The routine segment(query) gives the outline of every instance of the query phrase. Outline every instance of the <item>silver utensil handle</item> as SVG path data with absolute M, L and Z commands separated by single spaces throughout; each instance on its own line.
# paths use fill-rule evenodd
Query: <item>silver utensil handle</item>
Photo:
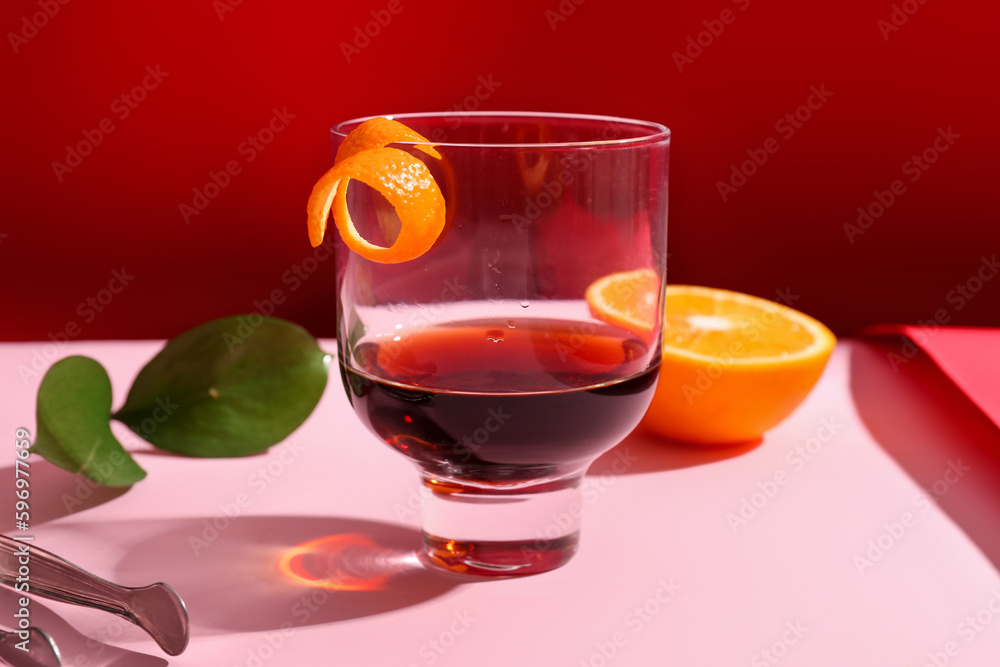
M 0 581 L 12 586 L 15 590 L 113 613 L 144 629 L 170 655 L 178 655 L 186 648 L 189 637 L 189 618 L 184 603 L 172 588 L 162 583 L 139 588 L 124 587 L 101 578 L 31 543 L 0 535 Z
M 7 583 L 19 591 L 32 593 L 57 600 L 100 609 L 123 616 L 134 622 L 129 606 L 121 600 L 120 587 L 80 568 L 49 552 L 37 547 L 26 541 L 21 541 L 0 535 L 0 581 Z
M 40 629 L 34 627 L 30 627 L 25 630 L 19 630 L 8 632 L 0 630 L 0 660 L 15 667 L 62 667 L 62 661 L 58 647 L 49 635 Z

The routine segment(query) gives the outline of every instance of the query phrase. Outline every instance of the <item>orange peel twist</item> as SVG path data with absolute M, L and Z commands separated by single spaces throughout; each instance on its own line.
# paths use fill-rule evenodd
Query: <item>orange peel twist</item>
M 333 167 L 324 174 L 314 186 L 307 205 L 308 225 L 310 242 L 314 248 L 323 242 L 330 213 L 346 246 L 366 259 L 382 263 L 398 263 L 412 260 L 424 254 L 434 245 L 445 229 L 448 218 L 444 198 L 438 185 L 425 163 L 401 149 L 387 148 L 388 144 L 399 142 L 428 142 L 424 137 L 396 121 L 380 117 L 367 120 L 349 133 L 339 147 Z M 355 179 L 378 191 L 395 210 L 401 224 L 399 233 L 392 245 L 385 247 L 376 245 L 363 238 L 358 231 L 348 209 L 346 194 L 350 179 Z M 416 145 L 415 148 L 438 160 L 443 160 L 441 154 L 431 146 Z

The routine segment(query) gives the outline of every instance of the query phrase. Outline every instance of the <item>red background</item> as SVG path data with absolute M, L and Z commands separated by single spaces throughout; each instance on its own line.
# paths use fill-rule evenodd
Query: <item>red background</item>
M 1000 279 L 988 281 L 970 301 L 948 293 L 975 275 L 983 258 L 1000 252 L 1000 227 L 996 212 L 998 9 L 995 2 L 907 0 L 914 14 L 885 40 L 877 22 L 893 14 L 893 2 L 719 0 L 657 3 L 617 0 L 563 1 L 573 12 L 552 27 L 545 10 L 558 10 L 561 1 L 472 3 L 456 0 L 400 0 L 402 10 L 348 62 L 341 49 L 389 0 L 346 2 L 243 2 L 220 15 L 219 2 L 41 2 L 59 9 L 37 32 L 25 30 L 23 20 L 41 11 L 38 0 L 7 0 L 0 11 L 3 79 L 3 213 L 0 222 L 0 267 L 5 305 L 0 340 L 44 339 L 76 322 L 81 338 L 168 337 L 210 318 L 253 310 L 253 302 L 280 288 L 287 299 L 275 313 L 302 324 L 319 336 L 333 335 L 333 265 L 328 261 L 293 290 L 283 275 L 310 254 L 303 211 L 311 185 L 331 162 L 328 127 L 339 120 L 370 114 L 451 109 L 474 93 L 481 76 L 497 83 L 480 108 L 611 114 L 659 121 L 672 128 L 669 281 L 727 287 L 776 299 L 778 289 L 798 296 L 793 305 L 827 322 L 841 335 L 871 322 L 927 320 L 940 310 L 955 324 L 1000 325 Z M 716 184 L 770 136 L 781 148 L 724 203 Z M 850 242 L 843 227 L 897 178 L 908 188 L 870 228 Z M 187 225 L 178 209 L 231 159 L 242 171 Z M 60 182 L 52 165 L 106 117 L 116 128 Z M 932 144 L 940 126 L 961 136 L 916 183 L 902 172 L 903 163 Z M 823 86 L 834 95 L 788 140 L 775 130 L 775 122 L 807 101 L 811 86 Z M 727 8 L 735 19 L 680 73 L 672 57 Z M 241 143 L 267 125 L 275 107 L 295 116 L 251 163 L 238 151 Z M 147 65 L 169 74 L 122 120 L 112 103 L 142 82 Z M 123 268 L 135 278 L 100 311 L 85 317 L 77 307 L 107 287 L 113 270 Z

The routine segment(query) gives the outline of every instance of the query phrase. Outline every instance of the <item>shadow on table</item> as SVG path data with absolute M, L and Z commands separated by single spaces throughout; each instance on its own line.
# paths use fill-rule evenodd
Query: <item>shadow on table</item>
M 745 443 L 723 446 L 702 446 L 666 439 L 646 430 L 640 426 L 618 445 L 598 458 L 588 470 L 588 475 L 614 474 L 633 474 L 686 468 L 714 463 L 739 456 L 756 449 L 764 440 L 759 439 Z
M 863 343 L 852 347 L 850 387 L 855 405 L 865 426 L 880 445 L 969 536 L 996 567 L 1000 569 L 1000 532 L 997 528 L 1000 504 L 1000 431 L 928 357 L 921 353 L 893 368 L 887 353 L 900 350 L 880 343 Z
M 127 636 L 146 636 L 144 632 L 122 619 L 97 610 L 91 612 L 97 617 L 105 617 L 106 624 L 94 639 L 82 634 L 57 614 L 49 604 L 36 597 L 30 601 L 30 624 L 49 634 L 58 646 L 64 665 L 85 665 L 89 667 L 162 667 L 170 663 L 162 657 L 133 651 L 106 643 Z M 0 616 L 10 620 L 19 607 L 18 600 L 23 594 L 3 585 L 0 589 Z M 151 651 L 160 651 L 150 639 Z M 12 621 L 7 621 L 2 625 L 10 626 Z
M 31 489 L 44 489 L 44 493 L 32 493 L 30 505 L 30 523 L 32 527 L 106 503 L 127 493 L 131 487 L 106 487 L 64 470 L 36 456 L 32 456 L 29 467 Z M 11 490 L 11 499 L 15 488 L 15 472 L 14 465 L 0 469 L 0 488 Z M 13 511 L 3 514 L 0 520 L 0 533 L 9 533 L 15 530 L 15 515 Z
M 286 629 L 328 623 L 379 614 L 417 605 L 442 595 L 468 579 L 425 568 L 415 557 L 422 538 L 418 531 L 396 525 L 338 517 L 237 516 L 234 520 L 222 515 L 187 519 L 115 522 L 85 526 L 88 533 L 122 544 L 126 551 L 110 578 L 129 585 L 142 585 L 162 581 L 174 587 L 186 602 L 194 635 Z

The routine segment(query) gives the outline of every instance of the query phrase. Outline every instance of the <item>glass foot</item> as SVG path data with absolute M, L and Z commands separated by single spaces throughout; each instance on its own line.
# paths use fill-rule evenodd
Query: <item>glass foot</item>
M 565 564 L 577 551 L 579 540 L 579 532 L 540 544 L 538 540 L 497 542 L 448 540 L 424 533 L 423 539 L 424 549 L 423 558 L 428 564 L 454 572 L 471 575 L 493 577 L 533 575 L 553 570 Z
M 430 492 L 425 496 L 423 512 L 423 561 L 429 565 L 462 574 L 503 577 L 537 574 L 555 569 L 565 564 L 577 552 L 582 509 L 581 488 L 582 472 L 562 479 L 543 481 L 532 485 L 473 487 L 452 480 L 424 477 L 424 483 Z

